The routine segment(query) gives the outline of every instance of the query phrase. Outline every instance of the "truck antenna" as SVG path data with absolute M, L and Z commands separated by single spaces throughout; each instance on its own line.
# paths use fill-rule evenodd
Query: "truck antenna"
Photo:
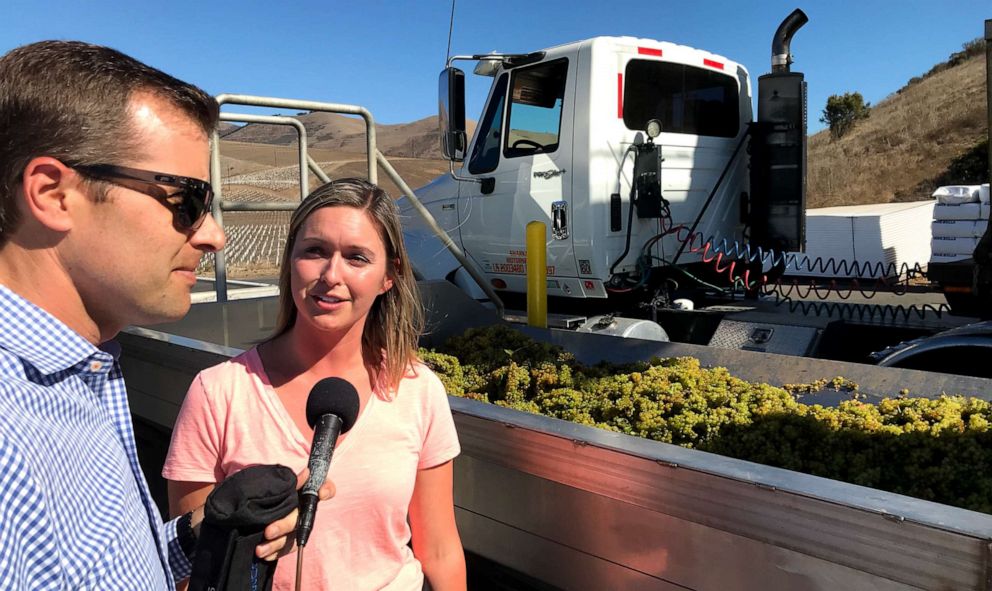
M 447 65 L 451 54 L 450 50 L 453 26 L 453 21 L 455 9 L 455 0 L 452 0 L 451 5 L 451 11 L 449 23 L 449 31 L 448 36 L 447 51 L 445 61 L 445 65 Z

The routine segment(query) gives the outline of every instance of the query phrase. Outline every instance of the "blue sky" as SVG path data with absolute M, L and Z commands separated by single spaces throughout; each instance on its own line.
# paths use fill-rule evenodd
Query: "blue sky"
M 445 59 L 451 1 L 382 2 L 373 0 L 351 2 L 302 0 L 285 2 L 184 0 L 151 3 L 111 0 L 3 0 L 0 24 L 0 51 L 47 38 L 78 39 L 112 46 L 214 93 L 232 92 L 357 104 L 367 107 L 379 123 L 403 123 L 436 114 L 437 75 Z M 811 20 L 793 39 L 794 70 L 806 73 L 811 131 L 823 126 L 816 121 L 829 95 L 859 90 L 871 104 L 877 102 L 984 32 L 984 19 L 992 17 L 990 0 L 906 1 L 841 0 L 798 3 L 771 0 L 751 3 L 736 1 L 654 2 L 504 0 L 499 1 L 457 0 L 451 53 L 524 52 L 599 35 L 627 35 L 675 42 L 711 51 L 743 64 L 754 79 L 769 71 L 771 38 L 780 20 L 800 6 Z M 478 119 L 489 80 L 470 75 L 468 117 Z

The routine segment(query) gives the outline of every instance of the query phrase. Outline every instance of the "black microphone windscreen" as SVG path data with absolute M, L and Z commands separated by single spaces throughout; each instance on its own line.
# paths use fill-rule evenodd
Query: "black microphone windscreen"
M 328 414 L 336 415 L 342 422 L 341 433 L 347 432 L 354 425 L 359 413 L 360 403 L 357 391 L 351 383 L 343 379 L 335 377 L 330 377 L 319 380 L 312 388 L 307 399 L 306 412 L 307 421 L 311 428 L 315 428 L 321 416 Z

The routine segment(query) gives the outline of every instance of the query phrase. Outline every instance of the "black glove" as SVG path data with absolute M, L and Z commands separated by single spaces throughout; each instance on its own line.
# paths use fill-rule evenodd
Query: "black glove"
M 279 465 L 260 465 L 247 468 L 222 481 L 208 496 L 204 509 L 205 513 L 195 551 L 189 591 L 243 591 L 270 591 L 277 561 L 264 561 L 255 557 L 255 547 L 264 540 L 264 530 L 267 525 L 284 517 L 298 507 L 297 476 L 290 468 Z

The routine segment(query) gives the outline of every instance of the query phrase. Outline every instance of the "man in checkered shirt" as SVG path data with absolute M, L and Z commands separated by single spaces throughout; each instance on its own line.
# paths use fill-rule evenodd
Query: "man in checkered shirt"
M 74 42 L 42 42 L 15 49 L 0 58 L 0 589 L 170 589 L 187 575 L 203 508 L 163 524 L 139 467 L 125 388 L 111 340 L 124 326 L 176 320 L 188 312 L 195 269 L 202 255 L 224 247 L 224 234 L 209 214 L 210 201 L 208 137 L 218 120 L 218 103 L 202 91 L 109 48 Z M 256 555 L 270 559 L 292 547 L 288 535 L 295 526 L 295 513 L 270 525 Z M 330 497 L 331 485 L 324 485 L 322 497 Z

